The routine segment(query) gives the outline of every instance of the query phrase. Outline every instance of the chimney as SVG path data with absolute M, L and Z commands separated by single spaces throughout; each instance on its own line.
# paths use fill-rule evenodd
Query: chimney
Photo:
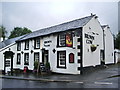
M 93 16 L 93 13 L 91 13 L 91 16 Z

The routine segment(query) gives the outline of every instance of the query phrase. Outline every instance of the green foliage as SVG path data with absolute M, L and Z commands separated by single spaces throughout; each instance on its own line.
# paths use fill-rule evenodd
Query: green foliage
M 25 27 L 23 28 L 19 27 L 15 27 L 11 32 L 10 37 L 9 35 L 9 39 L 12 38 L 13 38 L 27 34 L 32 32 L 32 31 Z
M 0 37 L 3 37 L 4 41 L 5 40 L 7 32 L 4 26 L 0 26 Z
M 45 67 L 49 69 L 50 69 L 50 63 L 48 62 L 47 61 Z
M 119 33 L 115 36 L 117 37 L 114 37 L 115 48 L 118 49 L 120 49 L 120 30 Z

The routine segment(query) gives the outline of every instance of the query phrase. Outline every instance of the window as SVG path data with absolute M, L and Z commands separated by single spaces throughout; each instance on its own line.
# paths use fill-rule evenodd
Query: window
M 71 47 L 72 47 L 72 42 L 73 44 L 72 38 L 72 34 L 70 33 L 63 33 L 59 35 L 58 38 L 58 46 Z
M 69 63 L 74 63 L 74 55 L 75 54 L 71 53 L 69 55 Z
M 25 41 L 25 50 L 28 50 L 29 48 L 29 40 Z
M 24 65 L 29 65 L 29 53 L 25 53 L 24 56 Z
M 34 42 L 34 46 L 37 50 L 37 48 L 40 48 L 40 39 L 38 38 L 34 40 L 35 44 Z
M 66 35 L 65 34 L 61 34 L 60 36 L 59 34 L 59 46 L 66 46 L 66 37 L 65 39 Z
M 34 53 L 34 61 L 39 61 L 39 51 L 38 53 Z
M 17 44 L 17 51 L 20 51 L 21 49 L 21 43 L 19 41 Z
M 21 54 L 19 52 L 17 55 L 17 64 L 21 64 Z
M 58 51 L 57 54 L 57 67 L 60 68 L 66 68 L 66 51 Z

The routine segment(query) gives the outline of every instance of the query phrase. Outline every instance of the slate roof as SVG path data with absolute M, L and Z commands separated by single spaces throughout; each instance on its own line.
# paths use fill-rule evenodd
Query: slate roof
M 25 36 L 27 35 L 23 35 L 19 37 L 18 37 L 5 40 L 1 42 L 0 43 L 0 49 L 1 49 L 13 43 L 15 43 L 15 41 L 20 39 L 24 37 Z
M 93 15 L 89 16 L 79 19 L 68 22 L 54 26 L 42 29 L 41 29 L 37 31 L 35 31 L 29 34 L 23 38 L 22 38 L 16 41 L 20 41 L 28 39 L 37 37 L 51 34 L 59 32 L 66 31 L 72 29 L 74 29 L 82 27 L 86 24 L 92 19 L 90 18 L 94 18 L 92 17 L 96 15 Z

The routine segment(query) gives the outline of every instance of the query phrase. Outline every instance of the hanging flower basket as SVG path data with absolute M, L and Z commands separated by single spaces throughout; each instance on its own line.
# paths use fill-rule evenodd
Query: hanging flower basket
M 97 48 L 97 46 L 93 45 L 89 46 L 91 47 L 91 51 L 94 52 Z

